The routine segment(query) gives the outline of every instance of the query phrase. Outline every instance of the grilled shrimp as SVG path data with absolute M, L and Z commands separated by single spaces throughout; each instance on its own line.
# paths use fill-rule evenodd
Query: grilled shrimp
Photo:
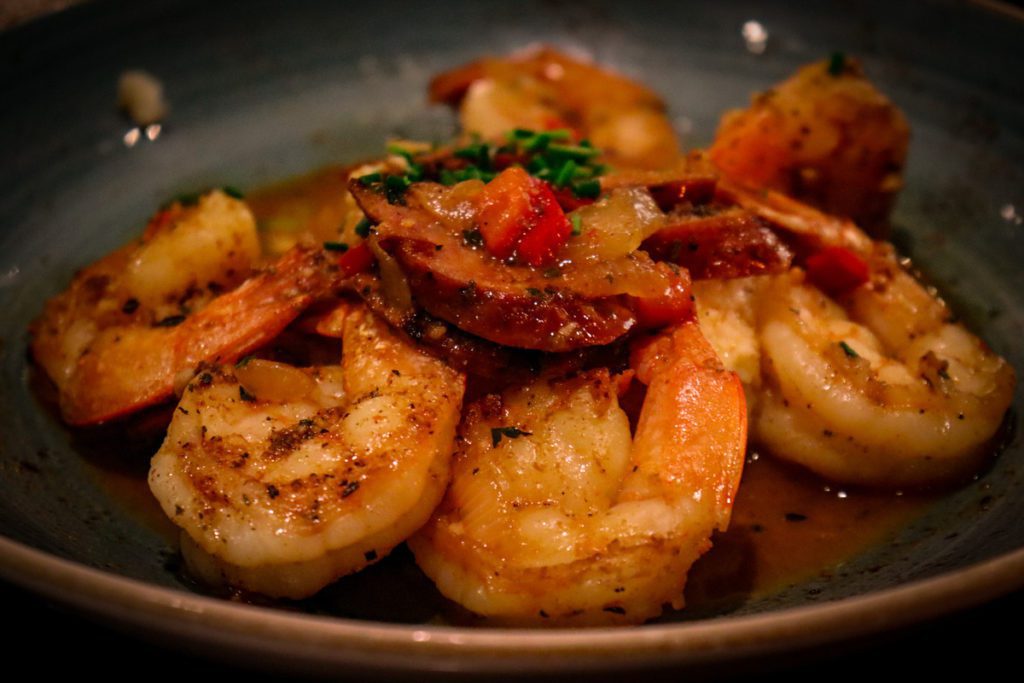
M 693 321 L 669 330 L 635 354 L 637 377 L 649 386 L 633 439 L 628 420 L 616 397 L 616 382 L 602 369 L 563 381 L 539 380 L 470 405 L 462 423 L 450 490 L 428 524 L 408 541 L 419 565 L 446 596 L 475 612 L 508 623 L 583 625 L 638 623 L 658 615 L 666 602 L 680 608 L 687 572 L 694 561 L 709 548 L 711 531 L 727 527 L 734 495 L 739 482 L 746 441 L 746 415 L 742 388 L 736 376 L 724 369 Z
M 780 457 L 792 460 L 834 480 L 879 486 L 923 485 L 959 478 L 978 470 L 1011 402 L 1016 379 L 1013 369 L 974 335 L 952 321 L 947 308 L 898 265 L 890 250 L 881 248 L 871 259 L 872 280 L 842 298 L 842 306 L 806 282 L 801 270 L 776 278 L 766 289 L 757 317 L 765 387 L 752 428 L 754 438 Z
M 902 172 L 909 140 L 909 127 L 902 113 L 865 78 L 858 62 L 836 55 L 830 60 L 805 66 L 790 78 L 763 94 L 755 96 L 750 109 L 726 112 L 708 156 L 728 178 L 752 188 L 775 190 L 814 205 L 830 213 L 850 218 L 871 230 L 883 226 L 902 183 Z
M 354 572 L 383 557 L 426 521 L 444 493 L 464 387 L 464 377 L 401 340 L 370 312 L 355 308 L 344 317 L 341 365 L 303 368 L 257 359 L 239 366 L 209 366 L 187 385 L 164 442 L 152 462 L 149 485 L 168 516 L 182 529 L 182 552 L 191 571 L 206 581 L 278 597 L 308 597 L 343 575 Z
M 903 268 L 890 244 L 874 242 L 851 218 L 874 228 L 884 222 L 900 182 L 909 133 L 903 114 L 865 80 L 857 62 L 837 58 L 808 66 L 742 111 L 725 114 L 709 156 L 725 176 L 718 184 L 717 195 L 768 222 L 795 247 L 806 270 L 746 281 L 701 283 L 696 289 L 698 312 L 712 343 L 731 367 L 741 371 L 752 408 L 751 438 L 776 454 L 838 481 L 890 487 L 929 484 L 962 477 L 978 468 L 1011 403 L 1015 380 L 1013 368 L 960 325 L 954 324 L 947 306 Z
M 458 106 L 463 132 L 497 140 L 516 127 L 537 130 L 571 129 L 604 151 L 608 161 L 619 165 L 644 168 L 664 168 L 679 161 L 680 151 L 676 135 L 665 113 L 665 105 L 653 91 L 622 76 L 569 57 L 549 48 L 529 50 L 506 58 L 486 58 L 443 73 L 431 81 L 430 92 L 432 100 Z
M 1014 370 L 979 339 L 954 321 L 948 307 L 903 267 L 890 244 L 872 242 L 858 231 L 849 233 L 864 251 L 832 246 L 815 253 L 838 253 L 864 268 L 865 281 L 840 291 L 823 292 L 826 283 L 843 282 L 841 260 L 817 276 L 826 282 L 817 282 L 799 267 L 781 275 L 694 284 L 698 315 L 709 340 L 726 364 L 742 376 L 751 409 L 751 439 L 780 457 L 800 464 L 832 480 L 883 487 L 935 484 L 976 472 L 1011 403 L 1015 382 Z M 839 237 L 828 218 L 816 241 L 824 246 Z M 813 237 L 814 222 L 799 222 L 802 237 Z M 816 274 L 814 254 L 807 261 L 811 276 Z
M 104 329 L 134 325 L 170 324 L 184 307 L 200 306 L 221 290 L 233 288 L 246 277 L 260 255 L 255 222 L 245 204 L 215 190 L 201 199 L 196 206 L 185 207 L 178 203 L 154 215 L 139 241 L 127 245 L 76 273 L 68 289 L 48 301 L 42 315 L 32 325 L 32 354 L 61 390 L 72 382 L 78 362 L 91 343 Z
M 176 205 L 156 215 L 139 243 L 124 247 L 78 273 L 67 290 L 49 301 L 41 317 L 32 324 L 32 354 L 58 387 L 63 418 L 72 425 L 93 424 L 116 418 L 171 398 L 180 373 L 191 373 L 201 361 L 231 361 L 273 339 L 304 307 L 331 288 L 333 269 L 321 250 L 297 246 L 264 271 L 247 278 L 260 255 L 254 220 L 245 205 L 217 190 L 203 197 L 195 207 Z

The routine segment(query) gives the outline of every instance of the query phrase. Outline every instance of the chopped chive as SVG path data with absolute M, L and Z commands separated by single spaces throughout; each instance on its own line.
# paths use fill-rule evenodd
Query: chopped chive
M 533 297 L 540 297 L 544 294 L 540 289 L 531 287 L 525 289 L 529 295 Z
M 506 134 L 507 139 L 514 142 L 514 141 L 528 139 L 534 136 L 534 131 L 522 128 L 517 128 Z
M 244 199 L 245 196 L 243 192 L 235 186 L 228 185 L 222 187 L 222 191 L 229 196 L 239 200 Z
M 412 153 L 405 149 L 399 146 L 395 145 L 388 145 L 386 149 L 388 153 L 405 158 L 409 163 L 413 163 L 413 157 Z
M 474 179 L 482 179 L 482 175 L 480 170 L 476 165 L 471 164 L 466 167 L 455 172 L 454 176 L 458 182 Z
M 861 356 L 845 341 L 840 341 L 839 345 L 847 356 L 847 357 L 852 358 L 858 358 Z
M 571 133 L 567 130 L 538 131 L 532 136 L 523 141 L 523 146 L 526 151 L 533 152 L 543 152 L 556 140 L 569 140 Z
M 522 436 L 530 436 L 533 434 L 513 426 L 511 427 L 499 427 L 491 429 L 492 445 L 497 448 L 503 436 L 510 439 Z
M 184 206 L 190 206 L 198 204 L 201 194 L 197 192 L 190 192 L 177 195 L 172 201 L 168 203 L 168 206 L 176 202 Z
M 386 197 L 389 204 L 403 203 L 405 191 L 410 187 L 411 183 L 407 178 L 397 175 L 387 175 L 384 180 L 385 192 Z
M 564 163 L 555 176 L 553 182 L 555 186 L 560 188 L 565 186 L 571 180 L 576 169 L 576 162 L 571 159 Z
M 472 161 L 485 169 L 490 168 L 491 154 L 491 148 L 489 144 L 485 143 L 476 143 L 465 147 L 457 149 L 453 152 L 454 156 Z
M 354 231 L 356 235 L 365 239 L 368 237 L 373 224 L 365 215 L 354 227 Z
M 334 251 L 343 253 L 349 250 L 349 245 L 344 242 L 331 241 L 325 241 L 323 244 L 324 249 L 330 251 Z
M 405 176 L 409 181 L 416 182 L 422 180 L 425 174 L 425 169 L 423 165 L 410 162 L 409 164 L 409 168 Z
M 585 161 L 599 154 L 599 151 L 591 147 L 585 147 L 581 145 L 565 145 L 552 143 L 547 148 L 547 154 L 551 156 L 570 158 L 579 161 Z
M 242 368 L 249 364 L 253 359 L 254 355 L 250 354 L 245 356 L 236 362 L 235 367 L 238 368 Z
M 451 186 L 459 182 L 457 177 L 455 173 L 448 169 L 442 169 L 439 175 L 439 179 L 442 184 L 447 186 Z
M 551 267 L 546 269 L 542 272 L 542 276 L 549 279 L 556 278 L 561 276 L 561 270 L 557 267 Z
M 239 395 L 241 400 L 248 402 L 253 402 L 257 400 L 255 395 L 245 389 L 245 387 L 240 384 L 239 387 Z
M 535 175 L 542 171 L 551 169 L 545 159 L 541 156 L 535 156 L 526 166 L 528 172 Z
M 570 219 L 572 226 L 571 236 L 579 236 L 582 232 L 582 220 L 580 215 L 574 213 L 570 217 Z
M 831 53 L 829 60 L 827 70 L 830 75 L 834 76 L 838 76 L 842 74 L 846 67 L 845 53 L 838 51 Z
M 601 188 L 600 181 L 593 179 L 576 182 L 572 187 L 574 194 L 578 197 L 596 199 L 600 194 Z
M 358 179 L 362 185 L 367 186 L 381 181 L 383 177 L 381 173 L 376 172 L 360 176 Z

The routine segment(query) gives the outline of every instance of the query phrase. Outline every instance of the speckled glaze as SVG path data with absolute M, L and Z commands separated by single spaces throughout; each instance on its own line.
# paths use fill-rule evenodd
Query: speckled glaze
M 633 629 L 547 633 L 453 627 L 438 620 L 440 596 L 399 562 L 339 588 L 330 616 L 235 604 L 196 594 L 175 567 L 175 538 L 123 496 L 112 495 L 110 480 L 142 477 L 149 444 L 130 446 L 133 435 L 71 433 L 58 422 L 26 359 L 27 326 L 47 298 L 65 287 L 71 272 L 134 236 L 154 207 L 177 193 L 211 185 L 252 187 L 331 163 L 372 156 L 390 134 L 442 140 L 454 130 L 449 113 L 424 103 L 429 74 L 484 53 L 501 53 L 539 40 L 586 52 L 663 92 L 688 146 L 708 143 L 719 114 L 803 64 L 838 49 L 861 57 L 869 74 L 908 114 L 914 131 L 906 188 L 895 213 L 895 240 L 941 288 L 961 316 L 1018 369 L 1024 369 L 1024 224 L 1024 50 L 1024 21 L 980 6 L 947 3 L 815 2 L 796 8 L 778 3 L 595 3 L 584 7 L 562 2 L 493 3 L 436 3 L 97 2 L 0 35 L 0 155 L 0 373 L 0 533 L 0 575 L 110 619 L 238 657 L 257 649 L 283 667 L 316 669 L 344 663 L 352 671 L 577 671 L 653 665 L 692 665 L 846 638 L 924 619 L 1024 586 L 1024 446 L 1010 425 L 1006 448 L 986 473 L 947 496 L 885 545 L 858 556 L 827 576 L 729 607 L 728 612 L 671 614 L 656 624 Z M 131 126 L 114 109 L 116 77 L 125 68 L 145 68 L 163 80 L 172 110 L 155 140 L 123 141 Z M 770 36 L 762 55 L 747 49 L 740 28 L 749 20 L 759 20 Z M 373 592 L 382 580 L 400 588 L 371 608 L 349 596 Z

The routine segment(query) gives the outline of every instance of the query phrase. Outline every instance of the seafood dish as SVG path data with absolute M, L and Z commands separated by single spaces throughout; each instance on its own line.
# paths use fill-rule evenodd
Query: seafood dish
M 460 65 L 433 78 L 428 96 L 457 110 L 461 133 L 452 143 L 388 140 L 386 155 L 326 174 L 312 209 L 289 216 L 285 205 L 227 187 L 173 200 L 157 210 L 136 240 L 79 271 L 31 325 L 30 355 L 57 389 L 62 419 L 75 429 L 126 419 L 157 406 L 172 406 L 163 443 L 153 457 L 147 483 L 164 513 L 180 530 L 181 552 L 190 575 L 208 586 L 296 601 L 384 559 L 403 543 L 444 597 L 490 623 L 533 626 L 639 625 L 683 604 L 690 570 L 729 526 L 751 449 L 828 482 L 888 492 L 955 486 L 988 466 L 1017 382 L 1013 368 L 956 319 L 949 306 L 885 238 L 890 210 L 900 190 L 911 129 L 901 111 L 870 83 L 857 60 L 838 54 L 808 66 L 723 118 L 707 150 L 684 150 L 657 93 L 604 67 L 543 47 Z

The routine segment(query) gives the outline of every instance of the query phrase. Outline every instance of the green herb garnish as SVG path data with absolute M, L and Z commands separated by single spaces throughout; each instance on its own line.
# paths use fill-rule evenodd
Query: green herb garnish
M 566 186 L 573 178 L 577 167 L 576 162 L 570 159 L 564 163 L 555 175 L 552 181 L 555 186 L 560 188 Z
M 840 341 L 839 345 L 842 349 L 848 358 L 859 358 L 860 356 L 848 343 L 844 341 Z
M 369 236 L 373 224 L 369 219 L 364 216 L 354 227 L 354 231 L 356 235 L 365 239 Z
M 829 60 L 827 70 L 830 75 L 834 76 L 838 76 L 842 74 L 846 67 L 846 62 L 845 53 L 837 51 L 831 54 Z
M 572 225 L 571 236 L 577 236 L 581 235 L 582 231 L 582 219 L 579 215 L 574 213 L 570 217 L 570 221 Z
M 588 179 L 574 184 L 572 188 L 575 195 L 581 198 L 587 198 L 596 199 L 600 194 L 601 187 L 599 181 L 595 179 Z
M 343 253 L 349 250 L 349 244 L 344 242 L 330 241 L 326 241 L 322 244 L 325 250 L 332 251 Z
M 404 176 L 394 175 L 387 175 L 384 181 L 385 195 L 389 204 L 404 203 L 404 195 L 406 191 L 410 186 L 412 181 L 408 178 Z
M 497 447 L 503 436 L 510 439 L 522 436 L 530 436 L 533 434 L 515 427 L 498 427 L 491 430 L 492 443 L 493 447 Z

